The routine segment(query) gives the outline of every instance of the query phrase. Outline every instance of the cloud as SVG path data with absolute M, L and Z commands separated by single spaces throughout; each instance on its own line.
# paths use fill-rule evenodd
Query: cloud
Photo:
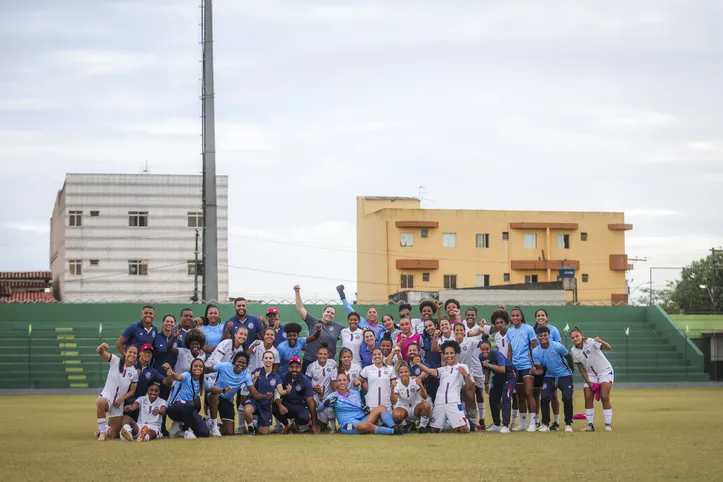
M 669 209 L 659 208 L 637 208 L 637 209 L 624 210 L 626 216 L 633 217 L 655 217 L 676 216 L 680 214 L 678 211 Z
M 6 222 L 5 225 L 7 228 L 23 232 L 35 233 L 40 234 L 46 234 L 50 232 L 49 225 L 47 224 L 37 224 L 17 222 Z

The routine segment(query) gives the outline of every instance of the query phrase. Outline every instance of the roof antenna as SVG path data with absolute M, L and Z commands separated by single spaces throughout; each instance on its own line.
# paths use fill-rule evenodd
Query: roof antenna
M 419 186 L 418 189 L 418 198 L 420 202 L 422 201 L 437 202 L 435 201 L 424 197 L 424 195 L 429 193 L 426 190 L 426 186 Z
M 148 174 L 149 172 L 149 167 L 147 159 L 145 162 L 145 168 L 142 172 L 145 174 Z

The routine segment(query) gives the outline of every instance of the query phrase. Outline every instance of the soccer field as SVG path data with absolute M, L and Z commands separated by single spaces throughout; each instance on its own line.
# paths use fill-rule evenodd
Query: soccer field
M 575 433 L 489 433 L 387 436 L 302 435 L 240 436 L 200 440 L 167 439 L 145 443 L 95 440 L 94 396 L 48 396 L 0 397 L 0 409 L 5 416 L 0 429 L 0 468 L 3 480 L 138 480 L 241 480 L 250 478 L 276 480 L 434 480 L 523 480 L 586 478 L 604 480 L 717 480 L 723 472 L 723 420 L 719 409 L 723 396 L 723 389 L 621 389 L 613 392 L 615 432 L 580 433 L 583 421 L 574 422 Z M 582 392 L 578 389 L 575 400 L 575 413 L 584 412 Z M 601 409 L 596 405 L 596 422 L 599 429 L 603 429 Z

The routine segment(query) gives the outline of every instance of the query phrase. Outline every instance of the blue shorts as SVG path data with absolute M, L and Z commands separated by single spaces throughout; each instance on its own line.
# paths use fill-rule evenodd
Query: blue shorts
M 340 430 L 342 434 L 358 434 L 356 428 L 359 422 L 366 422 L 366 416 L 363 412 L 355 417 L 347 418 L 343 421 L 339 421 Z
M 252 399 L 247 399 L 245 403 L 246 406 L 252 406 L 254 409 L 254 414 L 257 414 L 258 418 L 258 425 L 265 427 L 270 427 L 272 423 L 272 418 L 271 403 L 267 406 L 262 406 L 258 404 L 258 402 Z
M 529 376 L 530 368 L 526 369 L 517 370 L 517 383 L 519 384 L 523 383 L 524 377 Z

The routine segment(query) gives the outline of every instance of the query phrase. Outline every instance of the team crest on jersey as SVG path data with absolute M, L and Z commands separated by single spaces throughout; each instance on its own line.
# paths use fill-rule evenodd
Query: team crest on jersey
M 334 332 L 335 328 L 334 326 L 330 327 L 329 330 L 330 332 Z
M 294 387 L 296 391 L 301 391 L 301 385 L 298 384 Z
M 468 347 L 466 345 L 462 347 L 463 352 L 464 351 L 467 351 Z
M 547 385 L 548 387 L 547 383 L 543 383 L 542 389 L 544 390 L 547 389 Z
M 251 329 L 255 328 L 254 327 L 254 323 L 252 322 L 251 322 L 248 324 L 248 328 Z
M 388 370 L 384 370 L 383 373 L 384 375 L 388 375 L 389 374 Z
M 236 378 L 235 380 L 237 383 L 241 382 L 241 378 Z
M 286 332 L 282 333 L 282 338 L 286 339 L 287 338 L 287 334 L 285 333 Z
M 435 417 L 431 417 L 430 420 L 431 423 L 435 423 L 436 420 Z
M 414 387 L 413 387 L 409 390 L 413 393 L 416 393 L 417 389 Z
M 355 340 L 359 340 L 361 337 L 359 334 L 355 334 L 354 337 Z
M 146 372 L 145 375 L 145 377 L 147 380 L 151 378 L 151 374 L 150 372 Z
M 589 350 L 585 350 L 584 352 L 586 355 L 590 355 L 591 354 L 591 350 L 587 349 Z

